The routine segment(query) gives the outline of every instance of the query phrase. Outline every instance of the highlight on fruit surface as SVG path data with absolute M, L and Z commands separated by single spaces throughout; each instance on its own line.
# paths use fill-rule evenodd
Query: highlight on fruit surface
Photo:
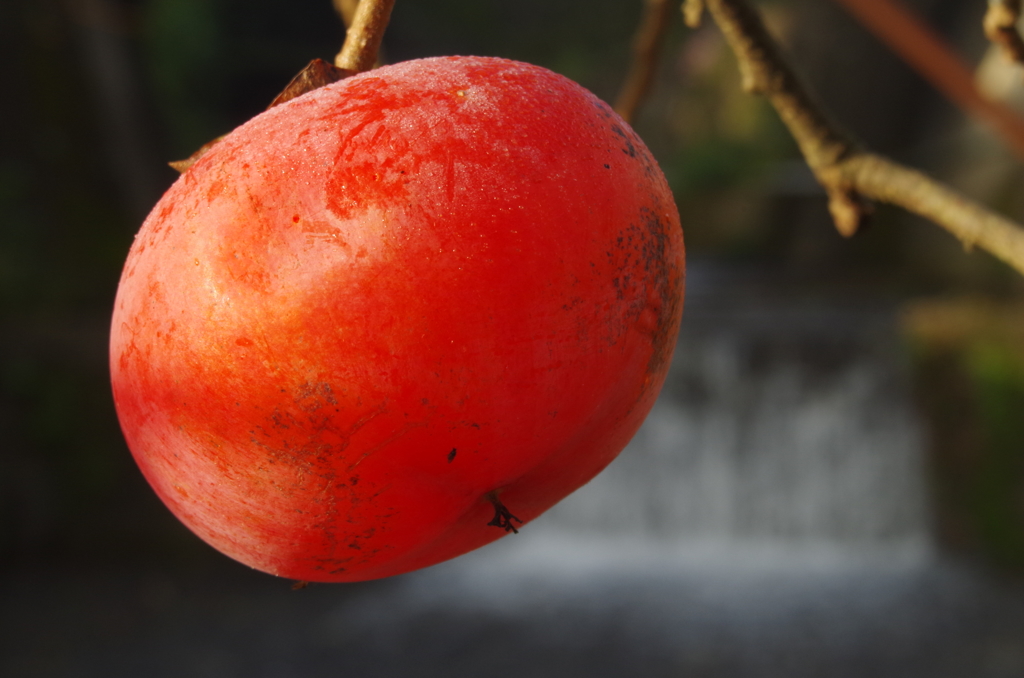
M 149 214 L 128 255 L 115 303 L 110 349 L 114 397 L 124 433 L 141 471 L 170 510 L 200 537 L 230 557 L 269 573 L 304 581 L 357 581 L 393 575 L 441 562 L 516 531 L 603 470 L 631 439 L 658 396 L 674 349 L 682 309 L 684 253 L 678 214 L 664 176 L 640 139 L 610 108 L 577 84 L 540 67 L 497 58 L 447 57 L 404 62 L 343 79 L 270 109 L 224 137 L 179 178 Z

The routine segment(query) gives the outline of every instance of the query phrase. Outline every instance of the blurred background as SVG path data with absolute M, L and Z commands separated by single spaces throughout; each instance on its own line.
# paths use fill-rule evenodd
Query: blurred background
M 688 242 L 689 274 L 683 329 L 666 392 L 634 442 L 605 474 L 513 538 L 427 571 L 379 582 L 290 590 L 289 583 L 253 572 L 215 553 L 176 522 L 146 486 L 121 438 L 109 391 L 105 353 L 109 315 L 123 259 L 144 216 L 177 174 L 166 165 L 260 112 L 309 59 L 334 57 L 345 32 L 330 0 L 2 0 L 0 9 L 0 674 L 7 676 L 571 676 L 1024 676 L 1024 279 L 984 253 L 967 253 L 950 235 L 919 219 L 881 205 L 869 230 L 849 241 L 835 234 L 820 190 L 770 106 L 741 92 L 734 60 L 709 19 L 696 31 L 673 19 L 652 92 L 633 124 L 658 158 L 676 196 Z M 1024 220 L 1023 167 L 997 136 L 946 101 L 833 2 L 778 0 L 759 4 L 770 26 L 841 124 L 873 149 L 927 171 L 1018 221 Z M 495 55 L 530 61 L 562 73 L 612 102 L 627 72 L 641 0 L 399 0 L 384 45 L 385 61 L 449 54 Z M 1021 74 L 991 55 L 980 26 L 986 3 L 975 0 L 903 0 L 963 56 L 986 93 L 1022 110 Z

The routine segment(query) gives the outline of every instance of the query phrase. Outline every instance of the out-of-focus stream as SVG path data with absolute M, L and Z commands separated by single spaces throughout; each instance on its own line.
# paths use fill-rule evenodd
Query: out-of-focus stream
M 892 307 L 786 296 L 764 280 L 691 264 L 684 329 L 666 390 L 635 440 L 604 474 L 538 520 L 490 547 L 426 571 L 357 586 L 315 586 L 294 593 L 282 582 L 230 565 L 202 577 L 164 571 L 31 573 L 0 588 L 3 624 L 0 674 L 7 676 L 560 676 L 716 676 L 745 677 L 859 676 L 1024 677 L 1024 589 L 995 581 L 938 553 L 932 543 L 923 433 L 913 407 Z
M 686 322 L 666 388 L 649 419 L 622 456 L 592 483 L 538 521 L 535 531 L 567 538 L 597 538 L 616 554 L 618 539 L 639 540 L 649 548 L 677 548 L 684 552 L 757 546 L 792 554 L 829 549 L 926 557 L 930 549 L 927 489 L 924 480 L 923 437 L 913 409 L 890 308 L 836 308 L 813 304 L 787 304 L 768 298 L 733 299 L 731 304 L 703 296 L 702 267 L 691 273 Z

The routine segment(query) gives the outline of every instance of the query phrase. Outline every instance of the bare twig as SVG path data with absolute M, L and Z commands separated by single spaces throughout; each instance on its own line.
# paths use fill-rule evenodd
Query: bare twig
M 376 62 L 381 42 L 388 23 L 395 0 L 361 0 L 356 10 L 341 50 L 335 58 L 335 67 L 360 72 L 370 70 Z
M 968 250 L 976 246 L 989 252 L 1024 274 L 1024 229 L 1018 224 L 961 195 L 949 187 L 916 170 L 906 167 L 879 155 L 859 152 L 842 163 L 842 173 L 852 178 L 852 184 L 859 193 L 868 198 L 892 204 L 929 219 L 944 228 L 958 238 Z
M 1024 120 L 1010 108 L 983 95 L 976 85 L 973 72 L 944 41 L 910 10 L 895 0 L 835 0 L 840 4 L 953 103 L 974 116 L 985 121 L 1003 138 L 1018 157 L 1024 160 Z
M 829 196 L 829 207 L 839 231 L 846 236 L 854 234 L 866 218 L 868 210 L 847 179 L 836 173 L 840 162 L 858 150 L 853 141 L 846 137 L 811 98 L 809 92 L 782 56 L 757 13 L 741 0 L 706 0 L 706 5 L 738 59 L 743 88 L 748 92 L 762 94 L 769 99 L 795 138 L 807 162 Z
M 994 43 L 1000 46 L 1002 50 L 1011 60 L 1024 64 L 1024 41 L 1017 27 L 1022 8 L 1020 0 L 989 0 L 989 6 L 983 21 L 983 26 L 987 37 Z
M 864 199 L 887 202 L 932 220 L 960 239 L 967 248 L 978 246 L 1006 262 L 1024 275 L 1024 228 L 972 201 L 919 172 L 862 149 L 829 120 L 784 58 L 765 28 L 760 16 L 743 0 L 703 0 L 738 58 L 744 87 L 748 91 L 763 94 L 769 99 L 796 140 L 808 164 L 829 197 L 829 207 L 838 230 L 848 236 L 857 232 L 869 211 Z
M 674 13 L 675 0 L 645 0 L 645 8 L 633 44 L 633 60 L 625 82 L 617 98 L 614 108 L 624 120 L 630 121 L 649 90 L 654 77 L 660 50 L 671 17 Z

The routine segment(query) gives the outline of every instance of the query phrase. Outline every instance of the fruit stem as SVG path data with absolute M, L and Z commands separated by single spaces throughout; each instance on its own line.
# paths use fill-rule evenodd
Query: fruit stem
M 387 27 L 395 0 L 361 0 L 356 9 L 352 22 L 346 33 L 346 38 L 341 50 L 335 58 L 334 63 L 336 67 L 361 72 L 372 69 L 376 63 L 383 35 Z
M 335 9 L 341 17 L 347 29 L 352 25 L 356 9 L 359 3 L 359 0 L 333 0 L 333 4 Z

